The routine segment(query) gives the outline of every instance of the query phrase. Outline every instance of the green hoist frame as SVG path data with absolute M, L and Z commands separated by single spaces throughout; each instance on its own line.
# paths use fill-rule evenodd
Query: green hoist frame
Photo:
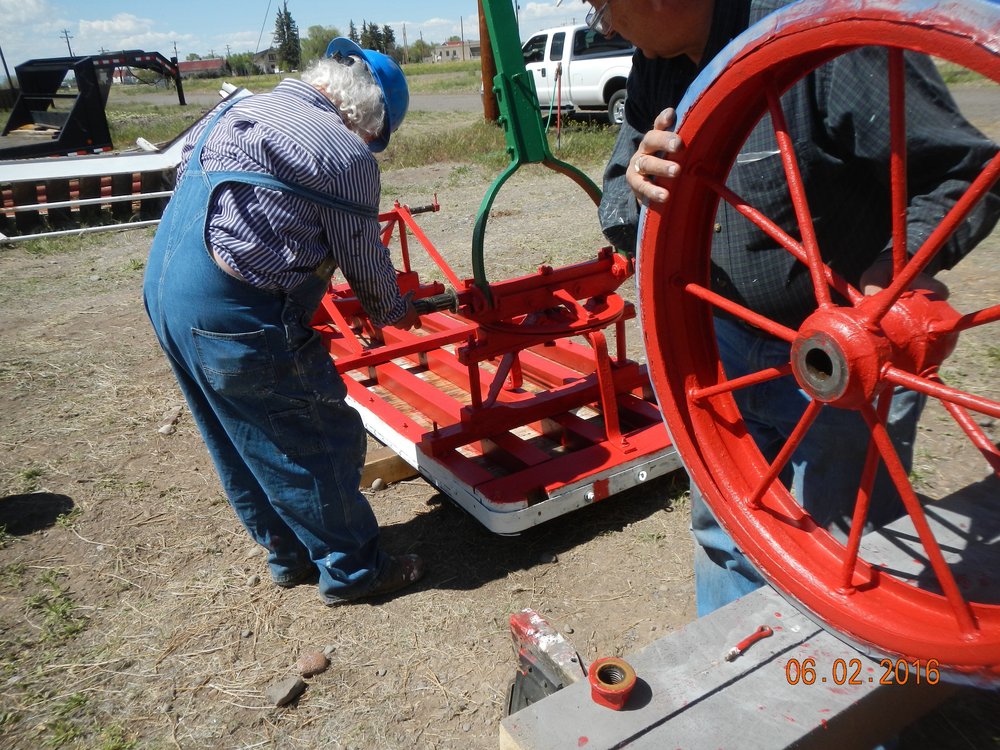
M 569 177 L 583 189 L 596 205 L 601 201 L 601 190 L 579 169 L 554 157 L 550 151 L 541 118 L 533 77 L 525 68 L 513 6 L 511 0 L 481 0 L 481 6 L 486 22 L 497 71 L 492 83 L 500 112 L 499 122 L 503 129 L 511 162 L 490 186 L 481 204 L 474 229 L 472 249 L 472 262 L 475 282 L 488 299 L 492 299 L 484 265 L 483 244 L 488 219 L 491 207 L 501 187 L 523 164 L 539 163 Z

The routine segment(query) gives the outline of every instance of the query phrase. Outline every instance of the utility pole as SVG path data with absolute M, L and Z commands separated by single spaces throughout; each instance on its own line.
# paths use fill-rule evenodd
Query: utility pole
M 72 38 L 69 34 L 68 30 L 65 29 L 61 32 L 67 44 L 68 51 L 70 58 L 74 56 L 69 40 Z
M 405 22 L 402 26 L 403 46 L 403 58 L 404 64 L 408 64 L 408 51 L 406 29 Z
M 12 90 L 14 89 L 13 82 L 8 68 L 7 63 L 2 51 L 2 48 L 0 48 L 0 61 L 2 61 L 8 87 Z
M 460 15 L 460 35 L 462 47 L 462 57 L 463 63 L 465 60 L 465 49 L 464 26 L 464 18 Z
M 493 89 L 494 79 L 497 74 L 496 66 L 492 48 L 492 41 L 489 34 L 488 26 L 483 8 L 483 0 L 478 0 L 481 61 L 481 74 L 483 86 L 483 101 L 484 119 L 488 122 L 496 123 L 499 119 L 499 109 Z

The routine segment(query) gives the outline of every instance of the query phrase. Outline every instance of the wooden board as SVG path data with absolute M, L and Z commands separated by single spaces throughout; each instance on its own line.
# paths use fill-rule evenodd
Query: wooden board
M 650 750 L 716 748 L 862 748 L 875 746 L 953 695 L 959 687 L 942 679 L 933 685 L 911 666 L 901 668 L 907 684 L 893 683 L 891 671 L 898 661 L 865 655 L 819 626 L 770 587 L 764 587 L 625 658 L 636 670 L 638 681 L 624 710 L 617 712 L 594 703 L 588 682 L 578 682 L 502 720 L 500 731 L 500 750 L 554 750 L 566 748 Z M 970 571 L 995 571 L 1000 543 L 1000 511 L 995 504 L 996 478 L 974 485 L 942 502 L 927 504 L 928 521 L 952 565 Z M 919 586 L 926 577 L 908 517 L 864 538 L 864 555 L 890 563 L 895 573 Z M 994 576 L 967 575 L 966 594 L 981 602 L 1000 602 L 1000 584 Z M 724 659 L 729 649 L 763 624 L 772 627 L 775 634 L 756 643 L 731 663 Z M 804 665 L 814 671 L 812 684 L 806 684 Z

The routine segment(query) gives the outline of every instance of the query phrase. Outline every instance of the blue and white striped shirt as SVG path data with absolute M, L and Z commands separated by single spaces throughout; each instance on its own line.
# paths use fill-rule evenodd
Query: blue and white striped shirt
M 285 192 L 237 183 L 225 183 L 217 189 L 208 209 L 205 241 L 250 284 L 266 290 L 292 290 L 331 255 L 375 324 L 394 323 L 406 313 L 406 303 L 399 292 L 389 252 L 380 242 L 378 221 L 327 207 Z M 311 86 L 291 77 L 278 84 L 272 92 L 254 95 L 235 104 L 217 123 L 202 149 L 202 167 L 207 171 L 236 170 L 262 173 L 347 201 L 377 209 L 380 198 L 380 176 L 377 162 L 361 138 L 347 128 L 333 103 Z M 183 177 L 188 159 L 209 118 L 205 118 L 193 128 L 185 144 L 177 174 L 178 184 Z

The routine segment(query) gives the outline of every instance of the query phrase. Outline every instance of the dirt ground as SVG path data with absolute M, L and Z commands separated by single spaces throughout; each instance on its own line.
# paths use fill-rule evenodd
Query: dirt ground
M 324 607 L 309 585 L 283 591 L 269 584 L 263 551 L 253 545 L 226 503 L 212 466 L 144 316 L 139 290 L 152 231 L 135 230 L 0 251 L 0 523 L 7 525 L 0 546 L 0 741 L 4 747 L 145 748 L 495 748 L 515 665 L 508 624 L 510 615 L 528 606 L 543 614 L 572 641 L 587 662 L 599 656 L 629 654 L 694 619 L 686 479 L 681 475 L 666 477 L 512 537 L 493 536 L 420 479 L 367 493 L 384 529 L 387 549 L 422 553 L 431 570 L 413 592 L 376 606 Z M 566 178 L 531 167 L 502 190 L 487 237 L 490 278 L 504 278 L 537 265 L 588 259 L 601 242 L 590 204 Z M 437 195 L 443 209 L 418 218 L 426 233 L 463 276 L 470 276 L 469 247 L 479 202 L 493 176 L 470 164 L 441 164 L 419 169 L 385 171 L 383 198 L 419 206 Z M 968 693 L 902 735 L 902 748 L 981 748 L 1000 744 L 995 693 Z M 924 422 L 914 481 L 929 496 L 942 497 L 986 476 L 942 414 L 931 412 Z M 996 299 L 999 240 L 997 235 L 949 276 L 958 309 L 973 309 Z M 997 398 L 997 341 L 970 337 L 948 365 L 970 390 Z M 264 695 L 267 687 L 295 673 L 296 659 L 313 650 L 328 652 L 331 664 L 290 707 L 275 708 Z M 999 106 L 983 125 L 1000 137 Z M 641 344 L 634 329 L 630 352 L 641 359 Z M 175 428 L 161 429 L 180 409 Z

